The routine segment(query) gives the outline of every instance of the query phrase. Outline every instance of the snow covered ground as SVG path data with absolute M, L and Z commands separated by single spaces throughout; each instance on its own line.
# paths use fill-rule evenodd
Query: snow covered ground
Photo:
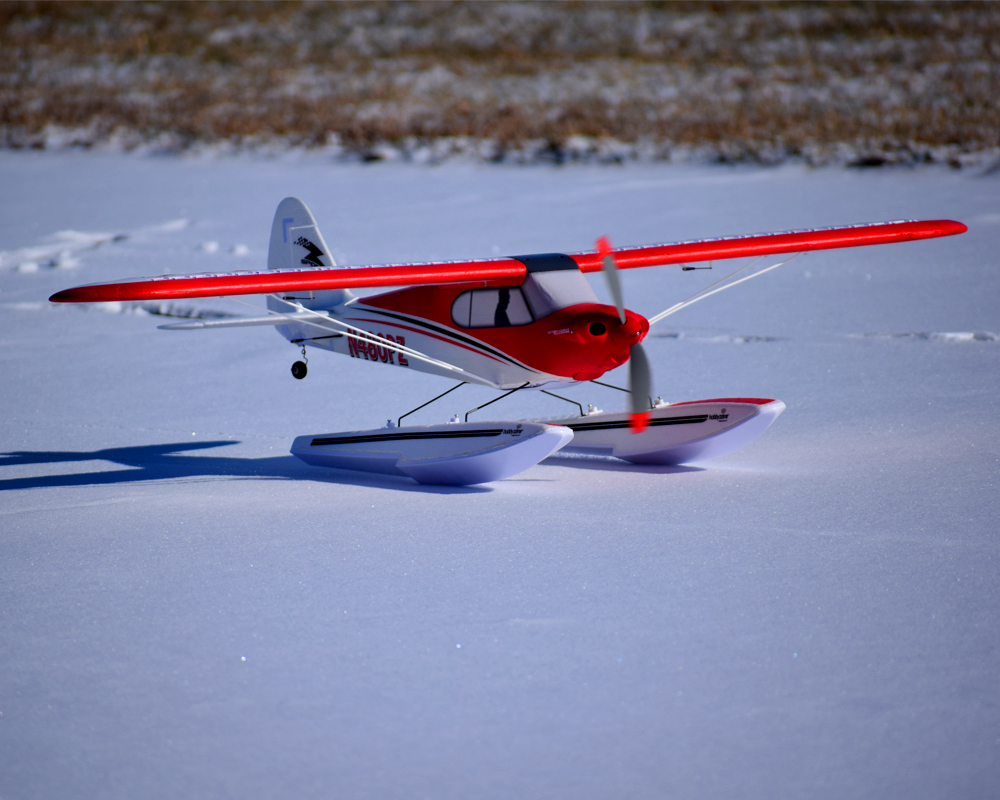
M 1000 394 L 1000 176 L 930 169 L 868 171 L 654 165 L 549 167 L 332 165 L 319 156 L 209 158 L 0 152 L 0 521 L 0 797 L 717 798 L 990 797 L 1000 782 L 998 469 Z M 294 435 L 374 427 L 448 388 L 443 379 L 315 352 L 304 382 L 288 373 L 297 351 L 269 329 L 160 332 L 158 310 L 181 314 L 254 313 L 233 301 L 210 300 L 142 308 L 51 307 L 45 299 L 59 288 L 128 276 L 262 267 L 275 204 L 288 194 L 307 201 L 341 264 L 583 250 L 604 233 L 617 245 L 903 218 L 955 218 L 971 226 L 963 237 L 809 256 L 666 320 L 647 342 L 658 393 L 673 401 L 744 395 L 781 398 L 789 409 L 757 443 L 729 457 L 682 468 L 639 467 L 603 459 L 554 457 L 513 479 L 468 489 L 422 487 L 408 480 L 313 469 L 287 454 Z M 624 273 L 627 305 L 650 316 L 720 275 L 663 268 Z M 489 409 L 507 417 L 564 414 L 570 407 L 538 394 L 516 396 Z M 494 395 L 467 386 L 412 419 L 437 423 Z M 567 391 L 575 400 L 620 408 L 616 392 L 587 384 Z

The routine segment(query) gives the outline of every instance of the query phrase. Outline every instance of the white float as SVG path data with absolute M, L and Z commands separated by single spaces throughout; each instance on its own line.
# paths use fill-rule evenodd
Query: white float
M 392 427 L 374 430 L 345 432 L 299 436 L 293 441 L 291 453 L 311 465 L 409 477 L 423 484 L 470 485 L 503 479 L 524 471 L 566 445 L 573 437 L 572 431 L 560 425 L 521 421 L 454 423 L 426 426 Z
M 574 434 L 573 440 L 562 449 L 566 452 L 595 455 L 610 455 L 638 464 L 674 465 L 726 455 L 747 445 L 763 433 L 785 409 L 785 404 L 777 400 L 754 398 L 724 398 L 659 405 L 651 411 L 648 427 L 641 433 L 631 433 L 628 412 L 595 412 L 584 416 L 545 418 L 544 422 L 568 427 Z

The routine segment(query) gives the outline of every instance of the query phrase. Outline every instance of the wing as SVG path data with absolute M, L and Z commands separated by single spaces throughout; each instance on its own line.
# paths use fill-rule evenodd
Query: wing
M 614 251 L 616 265 L 622 269 L 735 258 L 785 254 L 819 250 L 893 243 L 960 234 L 966 232 L 968 227 L 959 222 L 948 220 L 914 221 L 910 219 L 889 222 L 817 229 L 807 229 L 783 232 L 698 240 Z M 573 255 L 583 272 L 600 271 L 602 267 L 600 251 Z
M 526 274 L 526 265 L 514 259 L 480 261 L 406 264 L 347 268 L 321 268 L 171 275 L 120 282 L 88 285 L 61 291 L 50 297 L 51 302 L 96 302 L 229 296 L 412 285 L 496 282 L 495 285 L 518 285 Z
M 53 302 L 94 302 L 150 300 L 386 287 L 428 284 L 480 283 L 485 281 L 497 286 L 521 284 L 530 269 L 520 257 L 490 260 L 370 266 L 361 268 L 314 268 L 166 276 L 83 286 L 58 292 L 49 299 Z M 615 250 L 617 267 L 624 269 L 797 252 L 900 242 L 960 234 L 968 229 L 963 223 L 947 220 L 902 221 L 700 240 Z M 570 254 L 583 273 L 601 271 L 601 256 L 597 250 Z

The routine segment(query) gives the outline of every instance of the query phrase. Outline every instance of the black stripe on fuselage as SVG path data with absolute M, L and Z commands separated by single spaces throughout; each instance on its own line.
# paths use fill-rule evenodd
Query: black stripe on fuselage
M 629 420 L 618 421 L 570 424 L 566 425 L 574 431 L 589 431 L 628 428 L 630 424 Z M 648 423 L 650 427 L 666 425 L 691 424 L 702 423 L 708 421 L 708 415 L 694 415 L 690 416 L 661 418 L 650 419 Z
M 503 434 L 503 429 L 483 429 L 470 431 L 411 432 L 404 432 L 316 438 L 312 440 L 311 446 L 380 442 L 414 440 L 446 439 L 495 437 Z
M 496 357 L 504 360 L 514 365 L 528 370 L 532 372 L 539 372 L 533 369 L 511 358 L 502 352 L 483 345 L 480 341 L 469 338 L 456 333 L 450 329 L 441 327 L 407 315 L 403 315 L 385 311 L 368 306 L 364 306 L 357 309 L 370 313 L 379 314 L 424 327 L 437 333 L 452 337 L 470 346 L 484 351 Z

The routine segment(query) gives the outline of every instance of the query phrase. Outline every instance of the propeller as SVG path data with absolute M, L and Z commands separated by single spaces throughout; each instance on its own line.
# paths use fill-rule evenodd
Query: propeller
M 649 360 L 641 344 L 637 343 L 630 348 L 630 365 L 629 374 L 631 398 L 631 411 L 630 426 L 633 433 L 640 433 L 647 427 L 650 416 L 649 400 L 652 395 L 652 378 Z M 597 248 L 602 258 L 603 273 L 618 312 L 620 322 L 625 325 L 626 319 L 622 289 L 618 269 L 610 242 L 606 236 L 597 240 Z

